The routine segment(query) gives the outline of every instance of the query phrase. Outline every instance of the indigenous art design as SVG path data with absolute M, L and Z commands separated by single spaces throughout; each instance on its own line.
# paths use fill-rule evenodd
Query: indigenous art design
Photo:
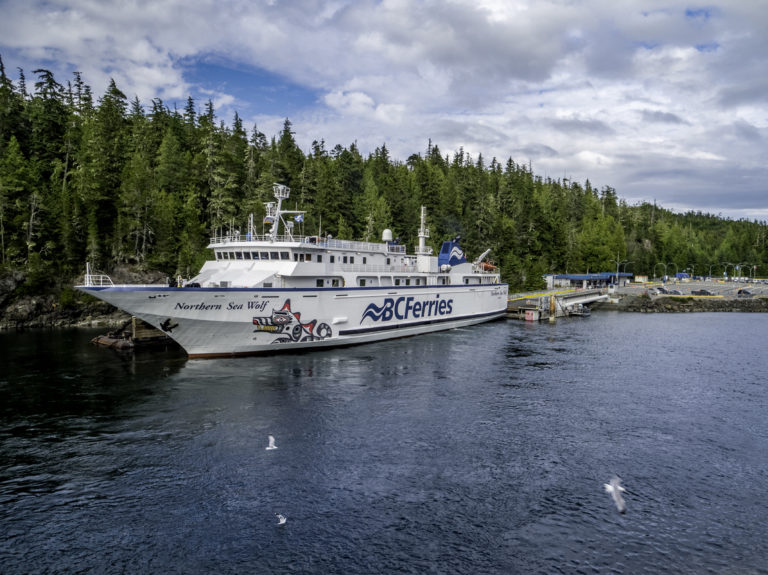
M 279 336 L 271 343 L 290 343 L 314 341 L 321 340 L 332 337 L 332 329 L 327 323 L 318 324 L 316 319 L 306 322 L 302 322 L 300 312 L 291 311 L 291 299 L 286 299 L 281 309 L 273 309 L 271 317 L 253 317 L 254 332 L 268 332 Z

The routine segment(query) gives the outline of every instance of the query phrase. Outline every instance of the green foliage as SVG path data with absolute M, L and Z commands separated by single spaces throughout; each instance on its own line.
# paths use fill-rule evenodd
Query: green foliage
M 58 301 L 59 306 L 63 309 L 67 309 L 75 307 L 75 306 L 79 300 L 79 292 L 70 287 L 64 287 L 59 294 Z
M 740 266 L 758 276 L 768 276 L 767 227 L 766 222 L 734 221 L 699 213 L 676 214 L 648 202 L 628 207 L 613 188 L 536 176 L 530 165 L 471 156 L 461 148 L 449 156 L 429 140 L 425 154 L 414 153 L 404 161 L 391 158 L 385 144 L 364 158 L 354 144 L 326 150 L 325 141 L 315 141 L 306 155 L 297 145 L 291 122 L 286 118 L 281 133 L 269 139 L 254 126 L 249 134 L 236 113 L 231 127 L 217 121 L 212 102 L 208 101 L 201 114 L 190 97 L 183 111 L 170 110 L 156 97 L 146 113 L 137 99 L 129 103 L 113 80 L 97 103 L 78 72 L 65 90 L 46 69 L 35 70 L 35 93 L 27 93 L 22 74 L 16 86 L 6 75 L 0 59 L 0 263 L 6 268 L 27 270 L 26 290 L 45 290 L 53 278 L 70 278 L 81 272 L 85 259 L 106 272 L 119 263 L 132 263 L 173 276 L 191 277 L 209 255 L 206 250 L 210 235 L 231 229 L 244 231 L 250 213 L 261 223 L 274 181 L 291 187 L 290 209 L 307 211 L 300 234 L 331 234 L 336 238 L 378 241 L 385 227 L 410 246 L 415 245 L 421 206 L 427 206 L 432 248 L 459 234 L 470 259 L 491 247 L 491 258 L 513 290 L 541 290 L 545 273 L 614 271 L 619 264 L 623 271 L 651 275 L 681 271 L 720 276 Z M 62 307 L 70 304 L 72 296 L 65 291 L 59 296 Z
M 26 294 L 32 295 L 47 292 L 54 282 L 55 275 L 52 272 L 53 266 L 44 260 L 40 253 L 35 252 L 30 255 L 27 270 L 26 278 L 21 291 Z

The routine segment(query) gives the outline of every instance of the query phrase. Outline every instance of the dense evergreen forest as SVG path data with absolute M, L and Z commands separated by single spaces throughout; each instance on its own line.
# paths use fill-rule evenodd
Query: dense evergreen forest
M 433 247 L 458 233 L 470 258 L 489 248 L 511 289 L 538 289 L 546 272 L 580 273 L 617 270 L 654 276 L 689 270 L 697 275 L 734 273 L 736 266 L 759 266 L 753 275 L 767 275 L 766 222 L 735 221 L 701 213 L 677 214 L 650 203 L 628 206 L 611 187 L 593 188 L 590 183 L 537 177 L 529 164 L 468 156 L 462 149 L 446 155 L 425 135 L 426 149 L 403 160 L 391 158 L 385 144 L 364 158 L 354 143 L 327 149 L 324 140 L 316 141 L 304 152 L 296 143 L 290 120 L 285 120 L 282 132 L 269 138 L 255 127 L 248 131 L 237 114 L 229 125 L 217 119 L 211 101 L 199 108 L 191 97 L 182 111 L 154 99 L 145 110 L 137 98 L 130 101 L 113 81 L 97 100 L 78 72 L 62 86 L 47 69 L 34 70 L 34 83 L 30 89 L 22 69 L 13 82 L 0 62 L 0 248 L 3 273 L 25 273 L 21 291 L 29 294 L 67 288 L 83 273 L 86 260 L 105 273 L 123 264 L 191 278 L 205 259 L 208 240 L 218 229 L 244 229 L 250 212 L 260 222 L 275 181 L 291 187 L 290 209 L 308 210 L 303 227 L 305 234 L 329 233 L 338 238 L 377 240 L 387 227 L 412 248 L 418 228 L 419 206 L 426 205 Z

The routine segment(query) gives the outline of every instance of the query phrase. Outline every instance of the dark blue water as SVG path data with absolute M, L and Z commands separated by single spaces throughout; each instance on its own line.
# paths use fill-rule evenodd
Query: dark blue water
M 120 354 L 88 344 L 93 331 L 0 332 L 0 564 L 3 573 L 768 573 L 768 353 L 768 316 L 760 314 L 633 315 L 607 312 L 550 324 L 503 321 L 444 333 L 327 352 L 227 360 L 188 360 L 178 353 Z M 616 473 L 624 480 L 627 513 L 621 516 L 602 486 Z M 267 435 L 274 434 L 279 449 L 267 452 Z M 288 523 L 278 528 L 275 513 L 285 514 Z

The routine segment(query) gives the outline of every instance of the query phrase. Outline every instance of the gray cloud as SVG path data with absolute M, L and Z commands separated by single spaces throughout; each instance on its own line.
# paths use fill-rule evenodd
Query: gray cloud
M 587 134 L 601 136 L 612 134 L 614 130 L 604 122 L 596 119 L 583 120 L 579 119 L 554 119 L 549 122 L 551 126 L 558 130 L 567 134 Z
M 542 144 L 537 144 L 533 143 L 517 150 L 517 155 L 520 157 L 529 158 L 533 160 L 537 160 L 543 158 L 552 158 L 558 156 L 558 152 L 549 146 Z
M 698 209 L 737 216 L 766 213 L 764 157 L 768 157 L 765 63 L 768 58 L 768 11 L 758 2 L 739 0 L 696 5 L 683 0 L 585 0 L 577 3 L 563 0 L 424 0 L 416 3 L 399 0 L 201 0 L 197 1 L 29 0 L 25 2 L 1 1 L 0 52 L 8 69 L 48 67 L 62 80 L 78 69 L 98 96 L 112 77 L 130 98 L 175 100 L 212 98 L 221 119 L 231 118 L 235 110 L 267 133 L 277 133 L 289 115 L 301 145 L 307 149 L 315 138 L 348 146 L 354 140 L 364 153 L 384 143 L 400 159 L 424 149 L 429 138 L 446 154 L 463 148 L 472 155 L 534 163 L 533 169 L 616 188 L 620 196 L 669 202 L 680 209 Z M 265 116 L 240 88 L 249 71 L 266 71 L 310 95 L 298 104 L 287 97 L 284 111 Z M 193 76 L 189 69 L 201 60 L 223 63 L 235 72 L 226 80 Z
M 640 112 L 643 122 L 653 122 L 673 124 L 682 124 L 687 123 L 675 114 L 665 112 L 650 110 L 641 110 Z
M 718 103 L 723 107 L 729 109 L 736 108 L 746 105 L 763 105 L 766 100 L 766 94 L 768 94 L 768 80 L 765 78 L 756 78 L 745 84 L 724 86 L 719 90 L 717 98 Z

